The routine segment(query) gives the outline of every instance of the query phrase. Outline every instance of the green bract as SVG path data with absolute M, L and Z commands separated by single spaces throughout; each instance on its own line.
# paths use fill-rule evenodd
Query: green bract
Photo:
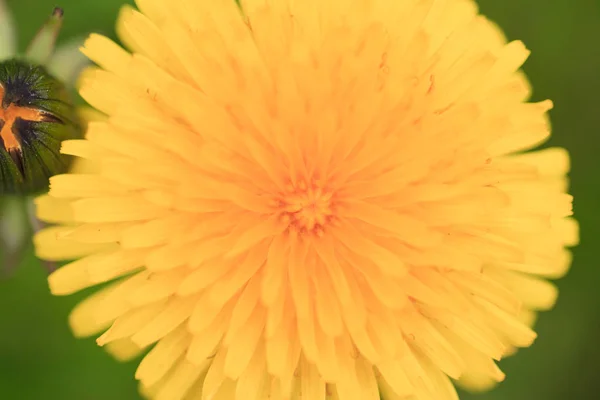
M 82 137 L 83 127 L 65 85 L 48 73 L 45 67 L 16 58 L 0 62 L 0 177 L 1 183 L 0 194 L 33 194 L 47 190 L 49 178 L 54 175 L 67 172 L 71 162 L 71 157 L 60 154 L 61 141 Z

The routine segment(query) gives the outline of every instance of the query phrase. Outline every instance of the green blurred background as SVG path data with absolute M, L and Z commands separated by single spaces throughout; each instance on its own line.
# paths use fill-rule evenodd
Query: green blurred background
M 596 262 L 594 239 L 600 237 L 600 178 L 600 44 L 600 0 L 479 0 L 481 11 L 502 26 L 510 39 L 521 39 L 533 52 L 524 68 L 533 83 L 535 100 L 550 98 L 556 103 L 551 113 L 555 133 L 549 145 L 565 146 L 572 154 L 572 192 L 575 197 L 575 213 L 581 224 L 582 244 L 574 251 L 575 261 L 570 273 L 558 282 L 560 297 L 556 308 L 540 316 L 537 326 L 539 337 L 534 346 L 502 362 L 501 366 L 507 374 L 507 380 L 492 392 L 478 395 L 462 395 L 461 400 L 561 400 L 572 399 L 583 400 L 600 398 L 600 371 L 597 367 L 600 360 L 600 270 Z M 63 298 L 49 296 L 44 271 L 30 253 L 13 279 L 0 282 L 0 400 L 22 399 L 27 400 L 139 400 L 133 377 L 137 362 L 122 364 L 113 360 L 90 340 L 74 339 L 66 326 L 68 312 L 85 294 Z M 55 5 L 65 8 L 65 22 L 62 40 L 94 31 L 114 37 L 114 21 L 123 0 L 7 0 L 18 24 L 20 50 L 24 48 Z

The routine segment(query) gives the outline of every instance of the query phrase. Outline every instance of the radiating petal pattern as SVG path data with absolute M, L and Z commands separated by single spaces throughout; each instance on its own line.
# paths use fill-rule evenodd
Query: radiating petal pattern
M 51 292 L 62 296 L 102 282 L 113 282 L 82 303 L 73 313 L 70 322 L 77 336 L 99 335 L 98 342 L 124 360 L 150 347 L 137 372 L 143 394 L 152 399 L 244 400 L 297 399 L 379 400 L 457 400 L 452 379 L 478 389 L 505 378 L 494 362 L 535 340 L 534 312 L 552 307 L 558 293 L 545 279 L 563 276 L 571 262 L 567 247 L 577 243 L 577 225 L 571 218 L 571 196 L 565 193 L 568 154 L 558 147 L 526 153 L 549 137 L 548 102 L 527 103 L 531 88 L 519 68 L 530 53 L 520 41 L 508 43 L 497 27 L 479 15 L 472 0 L 242 0 L 240 7 L 232 0 L 137 0 L 138 10 L 125 6 L 116 27 L 127 50 L 99 35 L 89 37 L 83 51 L 97 66 L 84 72 L 80 93 L 95 108 L 109 117 L 91 123 L 85 140 L 64 142 L 63 152 L 80 157 L 91 166 L 87 173 L 53 177 L 49 198 L 40 199 L 40 217 L 61 224 L 35 237 L 39 256 L 73 260 L 49 277 Z M 45 204 L 50 201 L 67 202 L 55 214 Z

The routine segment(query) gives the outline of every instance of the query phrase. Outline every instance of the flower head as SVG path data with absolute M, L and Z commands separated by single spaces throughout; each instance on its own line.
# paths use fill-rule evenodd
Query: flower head
M 75 111 L 66 88 L 70 89 L 75 77 L 88 62 L 78 49 L 83 40 L 75 39 L 55 50 L 55 43 L 62 24 L 63 11 L 59 8 L 55 9 L 29 45 L 25 54 L 17 54 L 15 25 L 4 0 L 0 0 L 0 166 L 2 177 L 0 188 L 0 245 L 3 254 L 0 269 L 0 277 L 9 274 L 19 263 L 21 256 L 28 246 L 31 235 L 23 201 L 26 195 L 37 194 L 48 188 L 48 175 L 65 172 L 72 159 L 59 153 L 62 138 L 81 138 L 83 130 L 80 119 Z M 30 198 L 28 211 L 32 211 Z M 30 214 L 32 222 L 36 218 Z
M 62 296 L 102 282 L 112 282 L 79 305 L 70 320 L 77 336 L 102 333 L 97 342 L 125 358 L 152 347 L 136 371 L 145 393 L 153 399 L 380 399 L 456 399 L 452 378 L 479 388 L 504 377 L 494 363 L 517 347 L 529 346 L 536 336 L 530 327 L 535 311 L 551 308 L 557 292 L 545 279 L 562 276 L 570 263 L 566 246 L 577 242 L 576 224 L 571 220 L 571 197 L 565 193 L 568 156 L 561 148 L 522 153 L 549 138 L 548 102 L 526 103 L 531 89 L 519 69 L 529 53 L 520 41 L 507 44 L 498 29 L 479 14 L 472 0 L 330 0 L 268 0 L 222 1 L 138 0 L 139 12 L 126 7 L 118 18 L 118 33 L 130 52 L 95 34 L 86 43 L 83 52 L 99 65 L 82 76 L 81 95 L 108 118 L 90 124 L 86 140 L 64 142 L 63 152 L 90 160 L 90 173 L 54 176 L 49 197 L 38 200 L 40 218 L 63 224 L 40 233 L 36 239 L 39 256 L 50 260 L 75 259 L 49 277 L 51 292 Z

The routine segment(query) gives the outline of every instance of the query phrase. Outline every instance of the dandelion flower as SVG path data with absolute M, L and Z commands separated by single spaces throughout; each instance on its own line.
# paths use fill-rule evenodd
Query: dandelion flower
M 571 218 L 571 197 L 565 193 L 568 153 L 558 148 L 524 153 L 549 138 L 548 102 L 526 103 L 531 90 L 519 68 L 529 54 L 521 42 L 507 43 L 497 27 L 479 15 L 473 0 L 242 0 L 240 6 L 232 0 L 137 0 L 139 11 L 126 7 L 119 16 L 117 30 L 128 52 L 102 36 L 92 35 L 82 51 L 99 66 L 83 74 L 80 94 L 107 118 L 90 124 L 85 140 L 64 142 L 63 152 L 86 159 L 97 168 L 86 174 L 67 174 L 52 178 L 50 196 L 39 201 L 39 217 L 59 224 L 36 236 L 40 258 L 74 260 L 49 277 L 52 293 L 66 295 L 97 284 L 111 282 L 76 308 L 69 320 L 77 336 L 100 335 L 97 342 L 124 359 L 148 350 L 135 374 L 145 395 L 153 399 L 177 400 L 356 399 L 457 399 L 452 379 L 478 389 L 504 377 L 493 361 L 532 343 L 536 335 L 531 328 L 534 312 L 552 307 L 557 291 L 546 279 L 563 276 L 570 262 L 568 247 L 577 241 L 577 227 Z

